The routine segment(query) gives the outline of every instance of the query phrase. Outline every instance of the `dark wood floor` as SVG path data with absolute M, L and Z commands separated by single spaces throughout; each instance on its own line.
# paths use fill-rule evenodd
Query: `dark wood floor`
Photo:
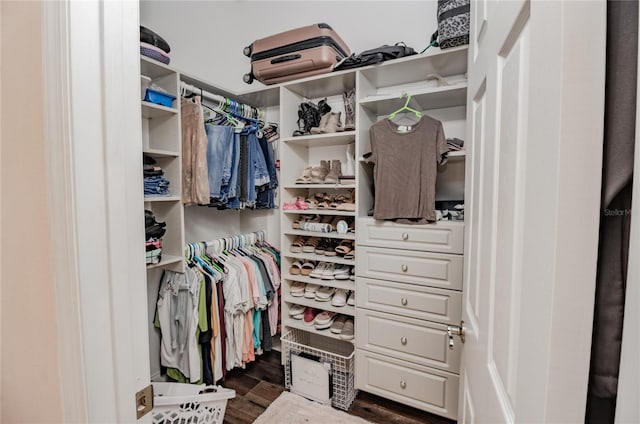
M 224 423 L 229 424 L 251 424 L 284 390 L 284 369 L 280 362 L 280 352 L 274 351 L 263 354 L 256 362 L 248 365 L 245 370 L 234 370 L 228 373 L 222 386 L 236 390 L 236 397 L 228 402 Z M 364 392 L 359 392 L 358 396 L 348 412 L 374 423 L 385 424 L 453 424 L 453 421 L 434 415 Z

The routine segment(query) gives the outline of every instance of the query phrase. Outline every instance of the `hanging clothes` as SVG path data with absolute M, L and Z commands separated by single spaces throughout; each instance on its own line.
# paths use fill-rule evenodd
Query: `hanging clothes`
M 163 366 L 167 367 L 167 375 L 174 380 L 182 382 L 203 382 L 210 385 L 224 378 L 226 372 L 234 368 L 243 368 L 263 352 L 271 350 L 273 343 L 272 337 L 277 334 L 279 317 L 280 253 L 277 249 L 265 242 L 257 242 L 213 252 L 207 251 L 204 243 L 190 244 L 186 273 L 166 271 L 162 278 L 158 299 L 155 324 L 161 329 L 162 343 L 161 353 Z
M 182 98 L 181 103 L 182 147 L 182 200 L 185 205 L 202 204 L 209 204 L 210 193 L 207 159 L 208 142 L 203 123 L 204 121 L 204 115 L 200 97 L 196 96 L 190 99 Z
M 375 219 L 388 220 L 410 224 L 424 224 L 436 221 L 435 204 L 435 188 L 438 165 L 446 161 L 448 149 L 442 123 L 428 116 L 422 116 L 418 122 L 412 125 L 400 126 L 385 118 L 370 127 L 371 153 L 367 155 L 368 161 L 374 164 L 375 201 L 373 215 Z

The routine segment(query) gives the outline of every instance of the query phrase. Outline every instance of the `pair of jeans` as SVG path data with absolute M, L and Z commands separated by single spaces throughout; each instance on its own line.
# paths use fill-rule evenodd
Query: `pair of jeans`
M 274 190 L 278 187 L 277 172 L 275 166 L 274 152 L 271 144 L 267 142 L 266 137 L 258 139 L 260 147 L 263 153 L 265 160 L 270 180 L 269 184 L 261 187 L 258 191 L 257 195 L 256 208 L 263 209 L 270 209 L 275 207 Z
M 214 125 L 206 125 L 206 134 L 208 142 L 207 155 L 208 170 L 209 192 L 211 198 L 218 200 L 222 202 L 226 202 L 222 195 L 222 187 L 229 184 L 232 172 L 234 133 L 234 127 Z
M 234 132 L 232 142 L 230 166 L 230 175 L 228 181 L 221 188 L 221 198 L 225 199 L 225 203 L 232 199 L 237 197 L 238 174 L 239 160 L 239 153 L 240 135 Z M 227 171 L 223 171 L 223 181 L 225 172 Z

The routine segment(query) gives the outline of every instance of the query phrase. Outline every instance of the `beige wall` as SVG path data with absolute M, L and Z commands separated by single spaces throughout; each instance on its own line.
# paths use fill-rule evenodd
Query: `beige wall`
M 42 6 L 40 2 L 2 0 L 0 4 L 1 26 L 1 169 L 1 343 L 1 409 L 0 421 L 4 423 L 17 423 L 62 422 L 60 389 L 58 383 L 58 362 L 55 305 L 51 274 L 46 183 L 46 171 L 42 99 Z

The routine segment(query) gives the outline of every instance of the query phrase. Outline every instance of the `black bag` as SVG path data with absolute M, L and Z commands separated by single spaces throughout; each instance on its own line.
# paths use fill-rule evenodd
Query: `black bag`
M 153 31 L 143 26 L 140 26 L 140 41 L 145 42 L 159 48 L 168 54 L 171 50 L 169 44 L 159 35 Z
M 438 0 L 437 14 L 438 16 L 438 29 L 432 36 L 432 45 L 438 46 L 443 49 L 469 44 L 470 20 L 470 0 Z M 437 43 L 433 42 L 437 39 Z
M 386 45 L 365 51 L 359 54 L 353 54 L 337 63 L 333 70 L 336 71 L 351 69 L 376 64 L 389 60 L 416 54 L 416 51 L 412 48 L 406 46 L 402 41 L 392 46 Z

